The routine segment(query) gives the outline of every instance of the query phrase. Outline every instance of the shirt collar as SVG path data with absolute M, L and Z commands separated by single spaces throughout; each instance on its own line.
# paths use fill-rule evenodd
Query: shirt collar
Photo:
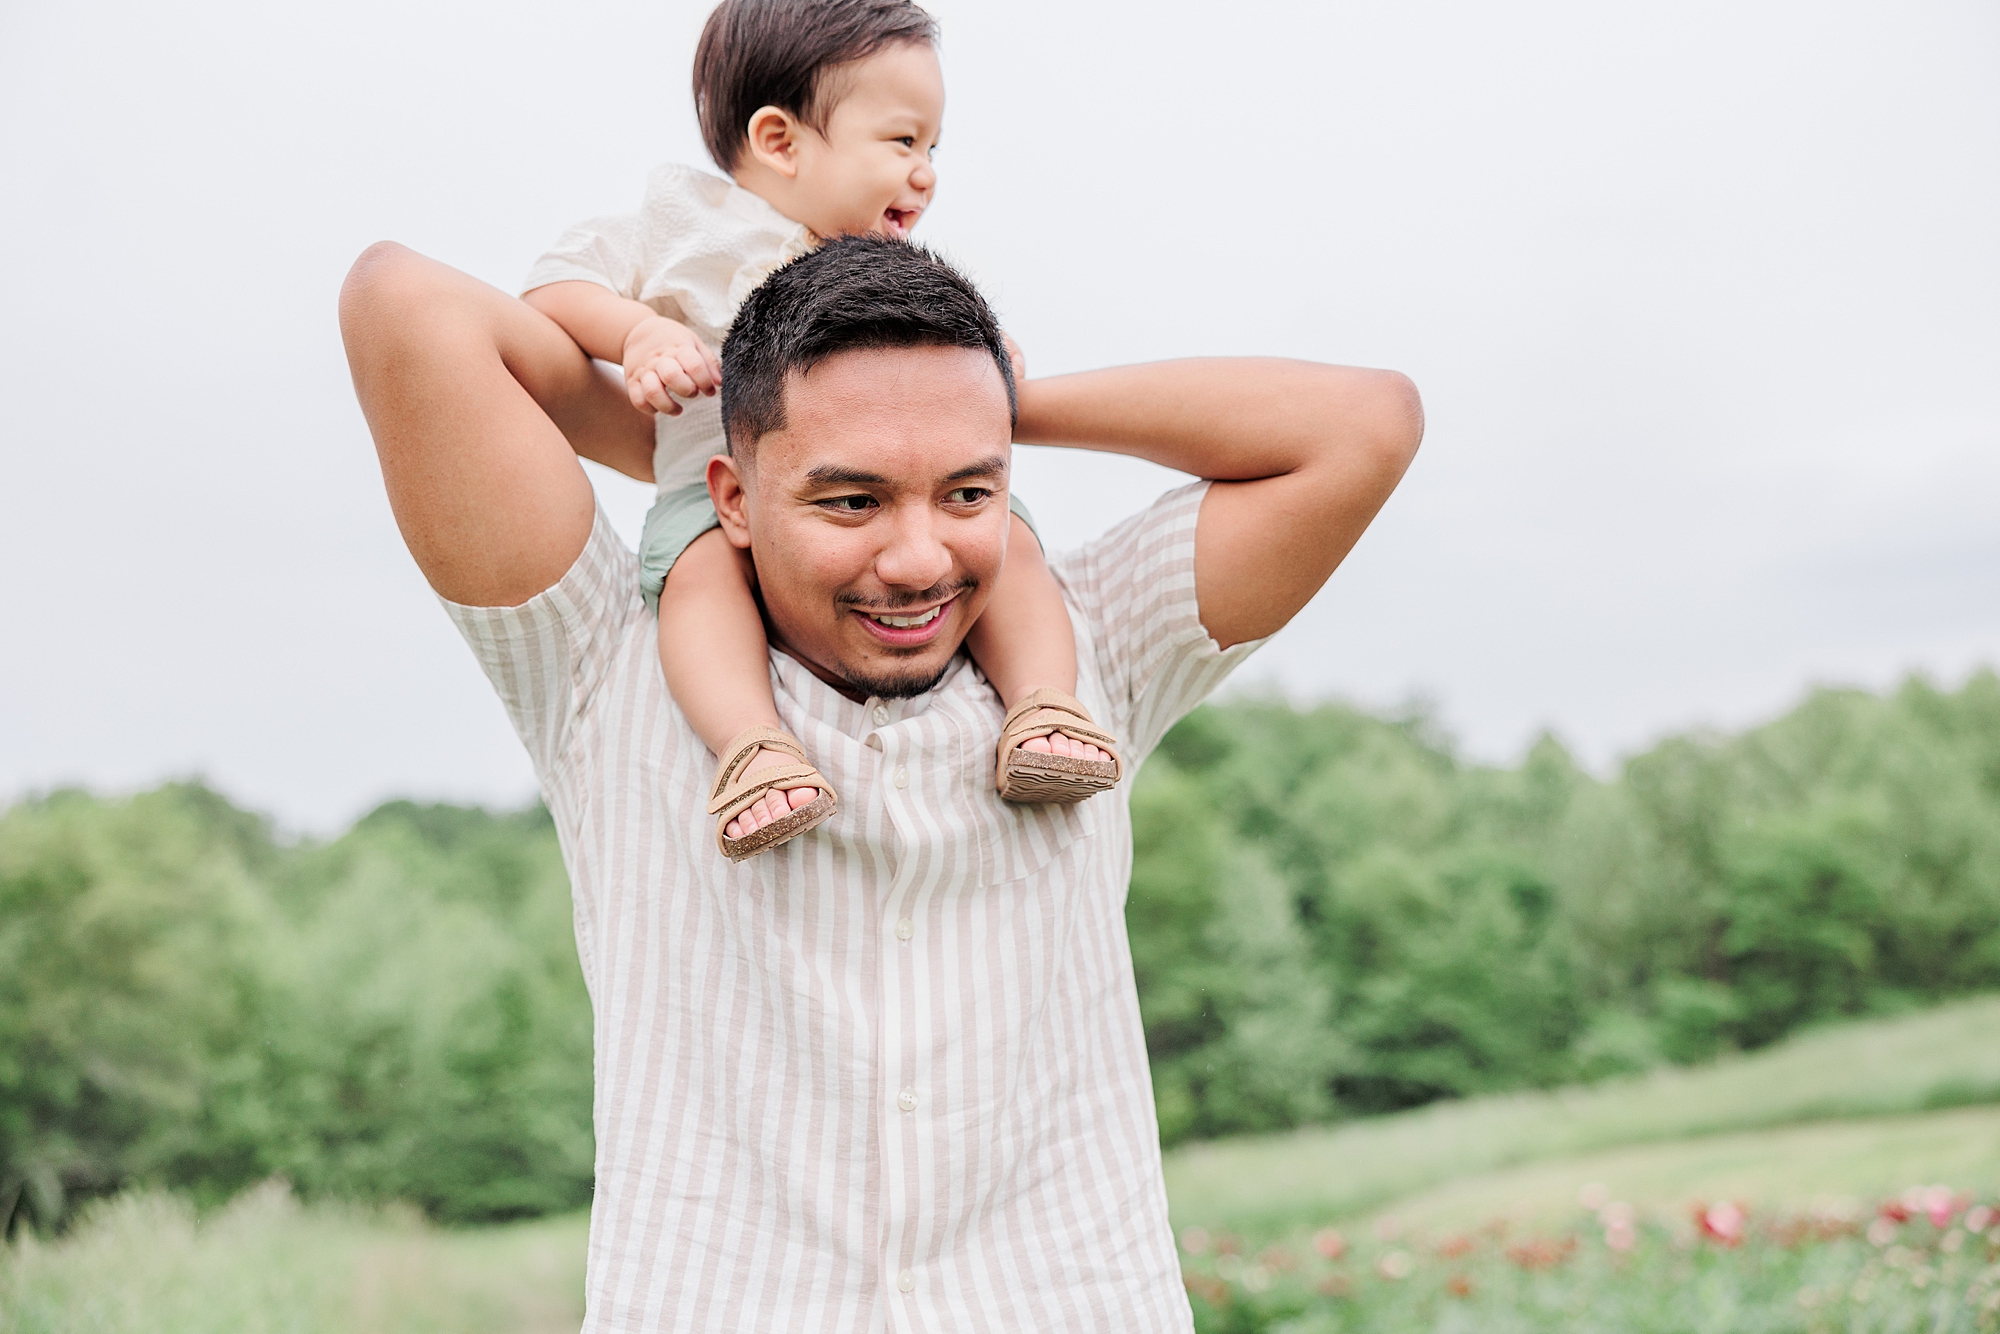
M 863 740 L 872 730 L 927 713 L 942 695 L 960 690 L 976 678 L 968 658 L 962 651 L 954 656 L 943 678 L 931 690 L 912 697 L 889 699 L 873 697 L 857 702 L 833 688 L 790 655 L 774 648 L 770 653 L 777 691 L 795 701 L 805 716 L 825 722 L 848 735 Z

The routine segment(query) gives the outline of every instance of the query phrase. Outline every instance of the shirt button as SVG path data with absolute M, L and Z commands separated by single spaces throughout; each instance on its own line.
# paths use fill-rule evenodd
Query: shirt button
M 898 789 L 903 789 L 908 786 L 909 778 L 907 769 L 899 765 L 894 771 L 892 777 L 893 786 Z
M 906 1294 L 912 1292 L 915 1286 L 915 1277 L 912 1271 L 905 1269 L 898 1275 L 896 1283 L 899 1291 Z
M 887 725 L 889 721 L 889 712 L 885 706 L 878 705 L 873 709 L 872 716 L 873 723 L 878 727 Z
M 897 1104 L 900 1110 L 906 1113 L 914 1111 L 918 1104 L 918 1097 L 912 1089 L 905 1089 L 898 1094 Z
M 898 921 L 895 926 L 895 933 L 898 939 L 904 941 L 910 940 L 914 934 L 914 925 L 912 919 L 904 918 Z

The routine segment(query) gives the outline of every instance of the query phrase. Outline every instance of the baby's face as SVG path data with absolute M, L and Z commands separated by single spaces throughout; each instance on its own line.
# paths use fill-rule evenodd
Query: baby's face
M 824 136 L 807 129 L 802 138 L 794 208 L 800 220 L 823 238 L 844 234 L 873 234 L 906 239 L 933 197 L 937 180 L 930 156 L 939 139 L 944 105 L 943 79 L 936 53 L 928 43 L 897 43 L 837 73 L 846 89 L 829 116 Z

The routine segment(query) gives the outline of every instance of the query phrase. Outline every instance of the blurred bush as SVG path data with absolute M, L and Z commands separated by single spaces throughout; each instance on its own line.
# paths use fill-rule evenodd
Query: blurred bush
M 1889 696 L 1820 690 L 1784 718 L 1739 736 L 1674 737 L 1628 763 L 1614 782 L 1594 779 L 1546 736 L 1514 770 L 1464 763 L 1422 715 L 1389 721 L 1334 704 L 1303 712 L 1281 704 L 1246 702 L 1204 708 L 1178 726 L 1138 778 L 1133 799 L 1137 852 L 1128 915 L 1165 1141 L 1404 1107 L 1444 1097 L 1586 1080 L 1765 1045 L 1807 1023 L 1902 1009 L 2000 983 L 2000 679 L 1985 671 L 1951 693 L 1914 679 Z
M 1202 708 L 1178 726 L 1136 780 L 1129 927 L 1164 1141 L 1273 1129 L 1471 1094 L 1592 1079 L 1759 1046 L 1805 1025 L 2000 986 L 2000 680 L 1986 672 L 1952 693 L 1913 680 L 1888 697 L 1824 690 L 1778 721 L 1737 737 L 1675 737 L 1599 781 L 1545 738 L 1512 770 L 1465 763 L 1426 720 L 1248 701 Z M 548 815 L 391 803 L 331 843 L 289 844 L 206 788 L 182 783 L 122 801 L 58 791 L 0 812 L 0 1227 L 60 1221 L 77 1201 L 141 1181 L 215 1200 L 276 1174 L 308 1196 L 408 1200 L 443 1221 L 502 1220 L 585 1204 L 592 1173 L 590 1011 L 574 955 L 566 881 Z
M 78 1201 L 136 1180 L 175 1186 L 212 1201 L 276 1173 L 310 1194 L 412 1201 L 442 1220 L 488 1220 L 539 1213 L 586 1203 L 592 1178 L 590 1014 L 572 945 L 566 880 L 546 813 L 496 817 L 480 811 L 395 803 L 377 810 L 335 843 L 281 848 L 266 825 L 198 785 L 174 785 L 122 802 L 62 791 L 0 814 L 0 1221 L 54 1223 Z

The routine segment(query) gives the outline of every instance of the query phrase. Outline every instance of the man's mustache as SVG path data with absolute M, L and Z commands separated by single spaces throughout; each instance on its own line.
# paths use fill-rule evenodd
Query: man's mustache
M 927 589 L 909 593 L 890 592 L 876 597 L 849 593 L 836 596 L 836 605 L 847 607 L 864 607 L 879 611 L 893 612 L 901 608 L 934 605 L 955 599 L 976 589 L 978 581 L 970 577 L 955 582 L 935 585 Z

